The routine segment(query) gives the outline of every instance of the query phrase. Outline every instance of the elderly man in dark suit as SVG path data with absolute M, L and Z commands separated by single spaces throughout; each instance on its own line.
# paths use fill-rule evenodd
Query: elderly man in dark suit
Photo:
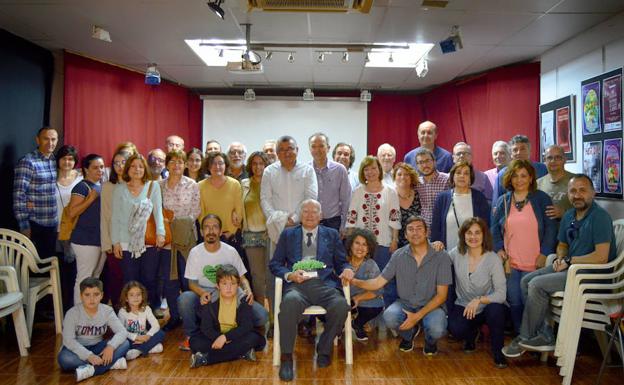
M 274 255 L 269 264 L 272 273 L 286 281 L 286 291 L 281 302 L 279 316 L 280 330 L 281 364 L 279 374 L 281 380 L 290 381 L 294 376 L 292 356 L 298 323 L 302 318 L 304 309 L 315 304 L 321 306 L 327 310 L 324 332 L 320 337 L 317 347 L 317 363 L 320 368 L 329 366 L 334 337 L 341 331 L 349 310 L 346 300 L 339 290 L 341 278 L 345 283 L 353 279 L 354 273 L 346 258 L 346 252 L 338 232 L 334 229 L 320 225 L 321 215 L 321 207 L 319 202 L 309 198 L 301 203 L 301 225 L 286 228 L 279 238 Z M 326 266 L 312 275 L 300 269 L 293 271 L 293 264 L 303 260 L 317 260 Z

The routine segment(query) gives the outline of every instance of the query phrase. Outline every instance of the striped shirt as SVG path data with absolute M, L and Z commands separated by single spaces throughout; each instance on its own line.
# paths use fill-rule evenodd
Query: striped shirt
M 29 220 L 42 226 L 51 227 L 56 227 L 58 223 L 58 216 L 56 200 L 56 183 L 57 173 L 55 155 L 50 155 L 47 159 L 38 149 L 22 157 L 16 165 L 13 191 L 14 213 L 21 230 L 30 229 Z
M 435 171 L 434 176 L 430 182 L 427 182 L 423 177 L 419 177 L 419 183 L 417 187 L 417 190 L 421 205 L 421 215 L 425 220 L 429 229 L 431 226 L 434 205 L 438 194 L 443 191 L 448 189 L 450 187 L 449 182 L 449 175 L 441 172 Z

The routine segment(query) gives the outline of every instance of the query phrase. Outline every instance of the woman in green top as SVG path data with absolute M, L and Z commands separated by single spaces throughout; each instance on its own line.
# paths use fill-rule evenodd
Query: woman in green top
M 264 304 L 264 300 L 267 296 L 268 280 L 272 278 L 268 271 L 268 265 L 269 259 L 268 250 L 266 220 L 260 205 L 260 188 L 263 172 L 265 168 L 269 163 L 266 154 L 260 151 L 256 151 L 249 156 L 246 166 L 246 170 L 250 177 L 241 181 L 243 205 L 243 245 L 248 259 L 252 280 L 253 292 L 256 299 L 260 304 Z

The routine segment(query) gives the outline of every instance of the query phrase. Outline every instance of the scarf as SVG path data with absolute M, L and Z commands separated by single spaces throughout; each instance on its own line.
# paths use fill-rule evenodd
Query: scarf
M 139 258 L 146 249 L 145 244 L 145 236 L 147 221 L 152 212 L 153 206 L 150 198 L 146 198 L 134 204 L 131 210 L 129 221 L 129 227 L 130 239 L 128 247 L 128 250 L 131 254 L 131 258 Z

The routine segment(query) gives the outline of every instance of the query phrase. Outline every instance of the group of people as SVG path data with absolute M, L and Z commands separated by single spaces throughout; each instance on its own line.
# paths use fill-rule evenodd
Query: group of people
M 526 350 L 548 351 L 554 349 L 554 335 L 546 322 L 549 293 L 564 289 L 566 269 L 573 263 L 604 263 L 616 256 L 610 215 L 595 203 L 593 184 L 587 176 L 564 171 L 565 151 L 556 145 L 545 149 L 545 164 L 529 161 L 530 145 L 527 136 L 515 135 L 509 142 L 497 141 L 492 146 L 493 169 L 482 171 L 473 168 L 471 145 L 459 141 L 450 152 L 436 145 L 438 127 L 426 120 L 416 130 L 420 145 L 396 163 L 396 150 L 386 142 L 354 168 L 355 152 L 349 143 L 337 143 L 332 150 L 328 136 L 320 132 L 310 135 L 307 144 L 313 160 L 307 164 L 298 160 L 299 145 L 290 135 L 266 142 L 262 149 L 248 154 L 244 143 L 232 142 L 224 153 L 218 141 L 208 140 L 205 153 L 195 147 L 185 152 L 183 139 L 174 135 L 166 138 L 166 151 L 154 149 L 144 158 L 130 142 L 120 144 L 113 153 L 109 170 L 100 155 L 88 154 L 81 159 L 82 173 L 74 169 L 79 160 L 76 149 L 66 144 L 55 152 L 59 134 L 52 128 L 41 128 L 36 137 L 38 148 L 20 160 L 15 171 L 14 210 L 21 231 L 30 237 L 43 257 L 62 252 L 66 267 L 75 259 L 76 271 L 72 284 L 74 307 L 67 312 L 64 327 L 64 346 L 58 358 L 63 369 L 75 370 L 79 380 L 107 370 L 125 367 L 125 360 L 162 349 L 163 334 L 152 314 L 160 312 L 161 298 L 166 298 L 171 318 L 163 329 L 170 330 L 182 324 L 187 337 L 180 348 L 192 351 L 191 367 L 241 358 L 254 359 L 254 351 L 265 348 L 265 326 L 270 319 L 275 277 L 285 280 L 285 290 L 280 307 L 280 379 L 288 381 L 294 379 L 293 352 L 296 335 L 310 325 L 300 314 L 310 305 L 321 305 L 328 311 L 317 347 L 317 363 L 320 368 L 330 365 L 334 337 L 340 334 L 349 310 L 354 313 L 353 328 L 357 340 L 367 341 L 370 320 L 397 332 L 401 352 L 412 351 L 414 337 L 423 329 L 425 340 L 423 354 L 437 354 L 437 341 L 448 332 L 464 342 L 464 352 L 474 352 L 480 325 L 488 324 L 494 364 L 501 369 L 507 366 L 506 357 L 517 357 Z M 504 326 L 509 317 L 517 336 L 504 348 Z M 68 240 L 56 241 L 68 221 L 76 222 Z M 341 291 L 341 283 L 351 285 L 351 310 Z M 106 345 L 102 337 L 109 327 L 116 335 Z M 120 310 L 118 320 L 112 308 L 99 302 L 103 299 Z M 552 264 L 545 261 L 549 254 L 557 254 Z

